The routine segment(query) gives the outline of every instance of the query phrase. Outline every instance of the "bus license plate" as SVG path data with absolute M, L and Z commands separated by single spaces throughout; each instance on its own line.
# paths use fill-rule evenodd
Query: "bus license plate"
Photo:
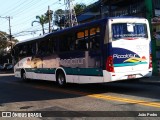
M 136 78 L 136 75 L 128 75 L 128 79 Z

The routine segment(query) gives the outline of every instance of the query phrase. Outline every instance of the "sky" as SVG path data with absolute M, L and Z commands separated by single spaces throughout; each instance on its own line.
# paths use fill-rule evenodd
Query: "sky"
M 34 37 L 36 37 L 43 33 L 42 32 L 40 24 L 36 23 L 33 24 L 33 26 L 31 26 L 32 21 L 36 20 L 36 16 L 44 14 L 48 10 L 48 6 L 50 6 L 50 10 L 56 11 L 58 9 L 65 9 L 65 7 L 64 0 L 0 0 L 1 3 L 0 8 L 0 31 L 3 31 L 9 34 L 9 20 L 1 17 L 6 17 L 11 16 L 11 21 L 10 19 L 11 27 L 11 33 L 14 37 L 20 41 Z M 99 0 L 74 0 L 73 2 L 74 4 L 78 3 L 83 3 L 87 5 L 88 5 L 97 1 Z M 47 33 L 48 26 L 47 24 L 45 25 L 46 31 Z M 34 31 L 36 32 L 33 32 Z

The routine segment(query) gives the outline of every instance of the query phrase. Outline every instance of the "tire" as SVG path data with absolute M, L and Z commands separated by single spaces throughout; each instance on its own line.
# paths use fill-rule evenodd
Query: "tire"
M 26 73 L 23 71 L 21 74 L 21 79 L 24 81 L 28 81 L 28 79 L 26 77 Z
M 66 81 L 65 76 L 63 72 L 60 72 L 57 74 L 56 81 L 58 85 L 58 86 L 63 87 L 66 85 Z

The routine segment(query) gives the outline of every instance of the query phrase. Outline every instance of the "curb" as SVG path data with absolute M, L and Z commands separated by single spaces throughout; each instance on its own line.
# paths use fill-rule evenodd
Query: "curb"
M 0 71 L 0 74 L 6 74 L 15 73 L 13 71 Z

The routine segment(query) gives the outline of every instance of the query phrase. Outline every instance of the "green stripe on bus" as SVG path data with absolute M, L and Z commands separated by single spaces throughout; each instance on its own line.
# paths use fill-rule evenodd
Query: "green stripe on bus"
M 26 72 L 32 72 L 46 74 L 55 74 L 55 70 L 57 69 L 53 68 L 25 68 Z
M 67 75 L 77 75 L 92 76 L 103 76 L 103 70 L 102 69 L 94 68 L 63 68 Z M 48 68 L 25 68 L 26 72 L 31 72 L 43 74 L 55 74 L 55 72 L 56 68 L 50 68 L 52 69 Z

